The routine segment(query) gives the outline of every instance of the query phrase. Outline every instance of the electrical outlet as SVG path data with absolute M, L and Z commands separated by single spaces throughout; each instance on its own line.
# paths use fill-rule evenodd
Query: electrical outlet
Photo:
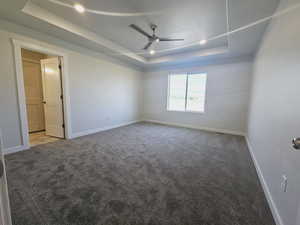
M 288 180 L 286 175 L 282 175 L 281 189 L 285 194 L 287 192 Z

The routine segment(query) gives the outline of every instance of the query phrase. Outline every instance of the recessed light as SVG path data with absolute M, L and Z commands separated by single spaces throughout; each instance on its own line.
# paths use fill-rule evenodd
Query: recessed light
M 208 41 L 204 39 L 199 42 L 201 46 L 202 45 L 205 45 L 207 42 Z
M 155 40 L 158 44 L 160 41 L 160 39 L 158 38 Z
M 153 55 L 155 54 L 155 50 L 150 50 L 150 54 Z
M 53 74 L 55 71 L 53 69 L 46 67 L 45 70 L 46 74 L 47 73 Z
M 84 13 L 85 11 L 85 9 L 83 5 L 79 4 L 74 4 L 74 9 L 80 13 Z

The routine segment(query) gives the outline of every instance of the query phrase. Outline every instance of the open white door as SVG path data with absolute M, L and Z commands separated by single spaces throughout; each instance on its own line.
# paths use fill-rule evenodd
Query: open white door
M 3 154 L 3 149 L 2 138 L 1 129 L 0 132 L 0 177 L 0 225 L 12 225 L 11 217 L 9 200 L 7 183 L 5 167 L 5 164 Z
M 45 125 L 46 135 L 57 137 L 64 138 L 64 127 L 62 95 L 61 71 L 60 66 L 60 61 L 58 57 L 54 57 L 56 58 L 52 58 L 41 60 L 41 64 L 43 85 L 43 94 L 44 100 L 43 98 L 45 117 Z

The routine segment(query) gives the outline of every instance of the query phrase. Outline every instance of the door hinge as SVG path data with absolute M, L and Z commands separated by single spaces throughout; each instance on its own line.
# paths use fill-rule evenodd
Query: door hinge
M 63 95 L 60 95 L 60 99 L 63 100 Z
M 62 127 L 65 128 L 65 124 L 62 124 Z
M 59 66 L 58 66 L 60 70 L 62 69 L 62 65 L 60 63 Z

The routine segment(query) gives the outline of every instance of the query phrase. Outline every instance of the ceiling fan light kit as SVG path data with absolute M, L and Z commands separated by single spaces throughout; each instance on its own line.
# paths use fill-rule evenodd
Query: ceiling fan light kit
M 206 41 L 208 40 L 204 39 L 199 42 L 201 46 L 202 45 L 204 45 L 208 42 Z
M 148 42 L 144 47 L 143 49 L 146 50 L 150 49 L 149 48 L 153 43 L 154 42 L 158 43 L 162 41 L 184 41 L 184 39 L 176 39 L 166 38 L 162 38 L 156 35 L 156 33 L 157 25 L 153 24 L 150 24 L 150 27 L 152 31 L 152 35 L 142 29 L 138 26 L 134 24 L 132 24 L 128 26 L 130 27 L 141 34 L 147 37 L 148 38 Z M 150 52 L 150 54 L 154 54 L 155 52 L 153 49 L 154 53 L 151 53 L 152 49 Z
M 156 54 L 155 53 L 155 50 L 150 50 L 149 54 L 150 53 L 152 55 Z
M 73 6 L 75 10 L 79 12 L 80 13 L 84 13 L 85 11 L 85 7 L 83 5 L 76 3 L 77 4 L 73 4 L 75 5 Z

